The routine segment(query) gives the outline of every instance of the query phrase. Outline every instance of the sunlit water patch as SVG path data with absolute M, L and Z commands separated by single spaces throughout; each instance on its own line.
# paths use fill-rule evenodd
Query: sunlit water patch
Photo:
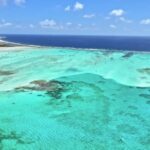
M 145 150 L 150 149 L 150 61 L 150 53 L 139 53 L 96 51 L 75 50 L 52 48 L 36 48 L 34 49 L 8 52 L 4 51 L 0 52 L 0 123 L 0 149 L 5 150 L 9 150 L 13 149 L 20 150 L 31 150 L 35 149 L 40 150 L 98 150 L 134 150 L 132 149 Z

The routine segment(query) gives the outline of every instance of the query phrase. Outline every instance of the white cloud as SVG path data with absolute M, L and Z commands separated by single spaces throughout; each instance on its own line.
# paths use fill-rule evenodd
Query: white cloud
M 77 24 L 77 25 L 80 29 L 82 26 L 82 24 Z
M 116 29 L 117 27 L 117 26 L 112 24 L 111 23 L 110 28 Z
M 35 26 L 32 24 L 29 25 L 30 28 L 34 28 Z
M 86 14 L 82 17 L 85 18 L 89 19 L 95 17 L 95 14 Z
M 0 25 L 0 27 L 6 27 L 14 25 L 13 24 L 4 20 L 1 20 Z
M 9 4 L 9 2 L 13 1 L 14 4 L 19 6 L 25 4 L 26 2 L 26 0 L 10 0 L 12 1 L 8 0 L 0 0 L 0 5 L 6 6 L 5 5 Z
M 59 30 L 63 30 L 64 28 L 65 27 L 61 24 L 57 24 L 55 20 L 51 19 L 52 20 L 46 19 L 42 21 L 38 24 L 40 24 L 41 28 L 52 29 Z
M 80 3 L 81 2 L 76 2 L 75 4 L 71 6 L 71 5 L 66 6 L 64 10 L 66 11 L 70 11 L 74 10 L 77 11 L 85 9 L 84 8 L 84 4 Z
M 118 16 L 116 17 L 124 15 L 125 11 L 122 9 L 115 9 L 111 11 L 110 14 L 110 15 L 114 16 Z
M 140 23 L 146 25 L 150 25 L 150 19 L 145 19 L 140 22 Z
M 123 17 L 118 18 L 123 22 L 128 23 L 132 23 L 132 20 L 129 20 Z
M 70 11 L 71 10 L 71 6 L 68 5 L 65 9 L 65 11 Z
M 14 3 L 19 6 L 25 4 L 26 2 L 26 0 L 14 0 Z
M 84 5 L 82 3 L 78 2 L 76 2 L 74 6 L 74 10 L 80 10 L 84 9 Z
M 71 26 L 73 24 L 71 22 L 67 22 L 66 24 L 67 26 Z
M 42 28 L 55 28 L 57 24 L 56 23 L 54 20 L 51 20 L 47 19 L 42 21 L 41 20 L 40 24 Z

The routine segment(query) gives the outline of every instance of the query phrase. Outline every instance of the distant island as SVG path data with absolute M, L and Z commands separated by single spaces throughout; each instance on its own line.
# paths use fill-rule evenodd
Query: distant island
M 0 47 L 8 47 L 19 46 L 19 44 L 14 43 L 3 40 L 3 37 L 0 37 Z
M 4 37 L 0 37 L 0 51 L 7 50 L 17 50 L 21 48 L 21 49 L 23 48 L 34 47 L 31 45 L 27 45 L 13 42 L 11 42 L 4 40 Z

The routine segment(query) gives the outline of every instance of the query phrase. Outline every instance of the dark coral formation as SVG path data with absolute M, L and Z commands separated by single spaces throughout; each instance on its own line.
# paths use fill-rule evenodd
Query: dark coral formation
M 26 86 L 23 86 L 15 88 L 16 91 L 20 92 L 24 92 L 26 91 L 31 93 L 31 91 L 41 91 L 45 94 L 50 97 L 50 99 L 48 103 L 46 104 L 50 105 L 54 105 L 53 106 L 62 104 L 63 103 L 67 104 L 67 106 L 71 107 L 71 102 L 74 101 L 81 100 L 79 101 L 84 101 L 85 98 L 86 100 L 86 96 L 84 99 L 84 95 L 83 95 L 79 92 L 85 90 L 83 89 L 87 89 L 91 90 L 91 94 L 96 94 L 97 97 L 103 93 L 103 90 L 99 87 L 94 84 L 90 83 L 88 83 L 81 81 L 73 81 L 65 82 L 57 80 L 45 81 L 47 80 L 36 80 L 31 82 L 30 83 L 30 84 Z M 38 96 L 43 96 L 45 95 L 38 94 Z M 87 88 L 84 88 L 85 87 Z
M 15 88 L 15 90 L 20 92 L 29 91 L 42 91 L 46 92 L 46 94 L 56 99 L 59 99 L 61 96 L 61 94 L 64 90 L 65 83 L 63 82 L 58 81 L 54 80 L 49 81 L 43 80 L 36 80 L 31 82 L 30 83 L 30 84 L 26 86 L 23 86 Z M 40 96 L 42 96 L 41 94 Z
M 121 57 L 125 58 L 128 58 L 134 55 L 134 53 L 133 52 L 129 52 L 127 53 Z
M 11 131 L 13 132 L 7 133 L 6 133 L 2 130 L 0 130 L 0 150 L 2 150 L 4 148 L 2 142 L 5 140 L 12 140 L 16 141 L 16 144 L 30 144 L 35 143 L 33 141 L 28 139 L 24 139 L 22 135 L 20 134 L 16 134 L 18 133 Z
M 46 91 L 55 91 L 59 89 L 62 89 L 63 87 L 63 83 L 55 80 L 48 81 L 48 82 L 44 80 L 37 80 L 30 83 L 36 86 L 34 86 L 35 88 L 35 90 Z
M 150 104 L 150 100 L 145 103 Z
M 23 86 L 15 88 L 15 90 L 19 91 L 26 90 L 41 91 L 46 91 L 48 92 L 57 91 L 57 90 L 62 88 L 62 84 L 59 82 L 54 80 L 50 81 L 40 80 L 37 80 L 30 82 L 30 84 L 26 86 Z
M 0 70 L 0 76 L 7 76 L 15 74 L 13 71 L 5 70 Z
M 150 94 L 140 94 L 139 96 L 144 98 L 150 100 Z
M 150 68 L 141 68 L 143 69 L 138 69 L 138 72 L 143 73 L 150 75 Z
M 78 72 L 79 70 L 75 68 L 69 68 L 65 71 L 68 72 Z

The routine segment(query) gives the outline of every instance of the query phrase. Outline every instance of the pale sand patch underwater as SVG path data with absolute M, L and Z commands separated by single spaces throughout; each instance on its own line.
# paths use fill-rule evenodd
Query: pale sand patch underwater
M 63 149 L 68 150 L 72 149 L 77 150 L 110 150 L 133 149 L 137 149 L 141 150 L 150 148 L 150 72 L 150 53 L 119 52 L 75 50 L 60 48 L 30 48 L 22 51 L 0 51 L 0 108 L 1 112 L 0 117 L 1 122 L 0 127 L 0 148 L 5 150 L 10 148 L 20 150 L 28 149 L 47 150 Z

